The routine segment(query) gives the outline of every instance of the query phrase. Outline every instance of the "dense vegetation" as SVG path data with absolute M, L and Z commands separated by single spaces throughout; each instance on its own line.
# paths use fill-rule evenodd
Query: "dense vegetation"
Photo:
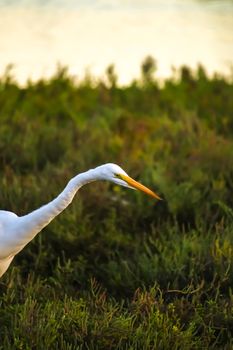
M 106 162 L 118 163 L 132 176 L 158 192 L 165 200 L 159 203 L 141 193 L 116 187 L 107 183 L 93 183 L 81 189 L 71 206 L 57 218 L 18 255 L 0 282 L 0 349 L 222 349 L 233 349 L 233 265 L 233 88 L 232 77 L 227 78 L 220 75 L 208 76 L 201 65 L 194 72 L 183 66 L 161 85 L 155 77 L 155 61 L 149 56 L 141 66 L 141 78 L 124 87 L 118 85 L 114 66 L 109 66 L 102 80 L 96 80 L 88 74 L 82 82 L 70 76 L 65 68 L 59 67 L 55 76 L 48 80 L 42 79 L 35 83 L 29 81 L 26 87 L 19 87 L 8 68 L 0 80 L 0 193 L 1 209 L 10 210 L 22 215 L 49 201 L 61 191 L 69 179 L 77 173 Z

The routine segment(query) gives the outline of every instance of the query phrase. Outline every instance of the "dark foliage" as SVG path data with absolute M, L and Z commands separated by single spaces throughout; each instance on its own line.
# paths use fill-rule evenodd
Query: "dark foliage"
M 151 56 L 142 63 L 142 78 L 125 87 L 118 86 L 114 65 L 107 67 L 105 78 L 97 82 L 90 76 L 79 82 L 70 77 L 65 68 L 60 67 L 54 77 L 21 87 L 15 81 L 9 68 L 0 80 L 0 195 L 1 209 L 12 210 L 20 216 L 49 201 L 60 192 L 68 180 L 77 173 L 106 162 L 118 163 L 131 175 L 157 191 L 165 200 L 159 203 L 139 193 L 103 183 L 94 183 L 82 189 L 70 207 L 53 222 L 16 257 L 11 267 L 0 281 L 0 349 L 225 349 L 233 348 L 233 272 L 232 268 L 233 244 L 233 94 L 232 77 L 226 78 L 218 74 L 209 77 L 201 65 L 193 72 L 187 67 L 180 68 L 161 86 L 155 77 L 156 63 Z

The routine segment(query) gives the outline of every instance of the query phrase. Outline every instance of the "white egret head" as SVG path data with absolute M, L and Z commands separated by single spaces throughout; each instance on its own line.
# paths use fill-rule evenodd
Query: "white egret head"
M 99 180 L 106 180 L 114 183 L 121 186 L 134 189 L 139 190 L 159 200 L 161 200 L 161 198 L 154 192 L 148 188 L 133 179 L 119 166 L 115 164 L 111 163 L 107 163 L 96 168 L 94 169 L 95 170 Z

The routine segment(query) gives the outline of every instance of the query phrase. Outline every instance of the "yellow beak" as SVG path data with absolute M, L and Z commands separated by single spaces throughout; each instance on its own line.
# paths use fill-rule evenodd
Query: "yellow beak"
M 145 193 L 159 200 L 163 200 L 157 194 L 148 188 L 136 181 L 130 177 L 126 175 L 120 174 L 119 173 L 119 177 L 132 187 Z

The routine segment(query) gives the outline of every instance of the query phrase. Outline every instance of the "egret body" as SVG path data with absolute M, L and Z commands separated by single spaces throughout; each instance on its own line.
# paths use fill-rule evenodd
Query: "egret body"
M 76 176 L 70 180 L 64 189 L 57 197 L 47 204 L 24 216 L 18 216 L 12 212 L 0 210 L 0 277 L 6 272 L 15 255 L 19 253 L 36 235 L 71 203 L 77 191 L 84 185 L 91 182 L 101 180 L 107 180 L 119 185 L 126 187 L 140 190 L 157 199 L 161 199 L 156 193 L 129 177 L 125 171 L 116 164 L 109 163 L 87 171 Z

